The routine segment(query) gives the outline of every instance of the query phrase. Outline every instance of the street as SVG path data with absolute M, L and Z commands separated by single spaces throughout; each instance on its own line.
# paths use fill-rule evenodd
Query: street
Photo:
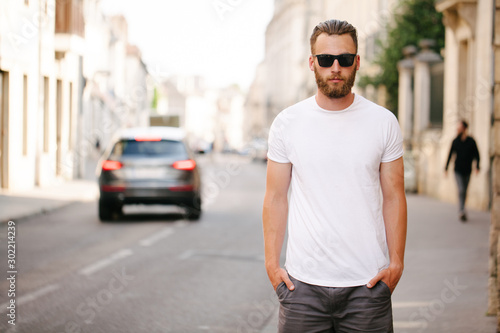
M 26 219 L 16 225 L 17 264 L 18 270 L 16 285 L 16 326 L 9 325 L 6 320 L 0 320 L 0 332 L 249 332 L 258 331 L 275 311 L 277 303 L 263 267 L 263 246 L 261 226 L 261 208 L 265 183 L 265 163 L 238 164 L 240 173 L 231 175 L 224 170 L 230 163 L 222 163 L 218 169 L 205 170 L 205 183 L 211 188 L 206 209 L 200 222 L 187 222 L 175 209 L 162 214 L 128 214 L 122 220 L 104 224 L 98 220 L 96 203 L 77 203 L 51 213 Z M 1 319 L 6 319 L 9 281 L 3 280 L 0 284 Z M 7 224 L 1 226 L 1 248 L 6 249 Z M 6 260 L 1 260 L 2 270 L 7 271 Z
M 198 223 L 184 220 L 181 209 L 157 206 L 126 207 L 126 215 L 118 221 L 102 224 L 97 217 L 97 205 L 95 201 L 73 203 L 57 210 L 14 221 L 14 227 L 5 222 L 0 226 L 1 270 L 9 273 L 7 243 L 14 239 L 16 245 L 15 266 L 16 272 L 0 282 L 0 331 L 22 333 L 131 332 L 171 332 L 180 333 L 213 332 L 217 333 L 276 332 L 278 303 L 264 269 L 261 211 L 265 185 L 265 164 L 237 156 L 205 156 L 199 157 L 204 179 L 204 213 Z M 488 244 L 489 216 L 487 212 L 471 211 L 469 223 L 458 223 L 455 206 L 422 196 L 408 195 L 409 223 L 405 273 L 393 296 L 394 327 L 397 333 L 493 332 L 496 319 L 485 315 L 487 304 Z M 8 238 L 8 232 L 15 229 L 15 239 Z M 11 299 L 15 299 L 15 308 L 10 303 Z

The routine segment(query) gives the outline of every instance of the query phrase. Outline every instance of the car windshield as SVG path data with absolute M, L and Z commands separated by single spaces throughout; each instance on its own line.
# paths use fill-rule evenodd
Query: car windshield
M 116 143 L 112 150 L 111 157 L 113 159 L 118 159 L 122 157 L 167 157 L 180 160 L 184 159 L 188 159 L 188 155 L 183 143 L 180 141 L 164 140 L 158 141 L 147 141 L 123 140 Z

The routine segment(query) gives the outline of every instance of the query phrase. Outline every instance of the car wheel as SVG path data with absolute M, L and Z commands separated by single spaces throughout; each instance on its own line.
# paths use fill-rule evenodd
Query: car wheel
M 187 217 L 189 221 L 198 221 L 200 219 L 201 215 L 201 210 L 196 210 L 193 208 L 187 208 L 190 210 L 187 214 Z
M 102 221 L 110 221 L 116 219 L 120 216 L 122 215 L 122 205 L 114 203 L 108 201 L 108 202 L 101 200 L 99 200 L 98 212 L 99 218 Z
M 198 197 L 194 199 L 194 204 L 191 206 L 187 206 L 186 209 L 186 216 L 188 220 L 193 221 L 198 221 L 200 218 L 202 213 L 201 204 L 201 198 Z

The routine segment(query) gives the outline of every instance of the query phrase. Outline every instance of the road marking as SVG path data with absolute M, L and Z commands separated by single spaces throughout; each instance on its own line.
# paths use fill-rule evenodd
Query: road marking
M 173 234 L 175 230 L 173 230 L 169 227 L 151 236 L 140 241 L 139 243 L 141 246 L 148 247 L 165 238 Z
M 36 300 L 36 299 L 56 290 L 60 288 L 57 284 L 51 284 L 53 285 L 48 285 L 41 288 L 31 293 L 21 296 L 16 299 L 16 306 L 19 306 L 32 301 Z M 8 306 L 9 306 L 10 302 L 6 302 L 6 303 L 0 305 L 0 313 L 6 311 Z
M 415 321 L 395 321 L 393 324 L 394 328 L 404 329 L 413 328 L 424 328 L 426 327 L 426 323 L 425 322 Z
M 431 305 L 431 302 L 394 302 L 392 306 L 394 310 L 394 308 L 412 308 L 427 307 Z
M 202 326 L 198 326 L 198 329 L 208 331 L 211 329 L 210 326 L 206 326 L 204 325 Z
M 179 255 L 178 258 L 180 260 L 186 260 L 190 258 L 194 255 L 195 255 L 195 251 L 193 249 L 189 249 L 191 250 L 188 250 Z
M 98 261 L 86 267 L 79 271 L 80 274 L 84 275 L 89 276 L 98 271 L 112 264 L 117 261 L 132 255 L 133 254 L 132 250 L 128 249 L 123 249 L 113 254 L 108 257 Z
M 180 260 L 185 260 L 193 258 L 193 257 L 223 259 L 243 261 L 257 261 L 259 262 L 265 259 L 263 255 L 249 255 L 236 253 L 225 251 L 220 252 L 220 251 L 207 250 L 197 251 L 190 249 L 180 254 L 177 258 Z

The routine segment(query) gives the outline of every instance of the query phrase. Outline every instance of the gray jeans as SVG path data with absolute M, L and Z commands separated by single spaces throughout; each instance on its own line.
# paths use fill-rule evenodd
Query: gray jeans
M 459 203 L 459 209 L 461 213 L 464 213 L 465 209 L 465 204 L 467 192 L 467 190 L 470 178 L 470 174 L 466 175 L 456 172 L 455 171 L 455 176 L 457 184 L 458 189 Z
M 276 292 L 280 301 L 279 324 L 279 333 L 333 333 L 364 332 L 393 333 L 393 326 L 391 296 L 390 290 L 385 283 L 380 282 L 370 289 L 364 286 L 340 288 L 316 286 L 307 284 L 290 277 L 296 288 L 291 292 L 283 282 L 277 287 Z

